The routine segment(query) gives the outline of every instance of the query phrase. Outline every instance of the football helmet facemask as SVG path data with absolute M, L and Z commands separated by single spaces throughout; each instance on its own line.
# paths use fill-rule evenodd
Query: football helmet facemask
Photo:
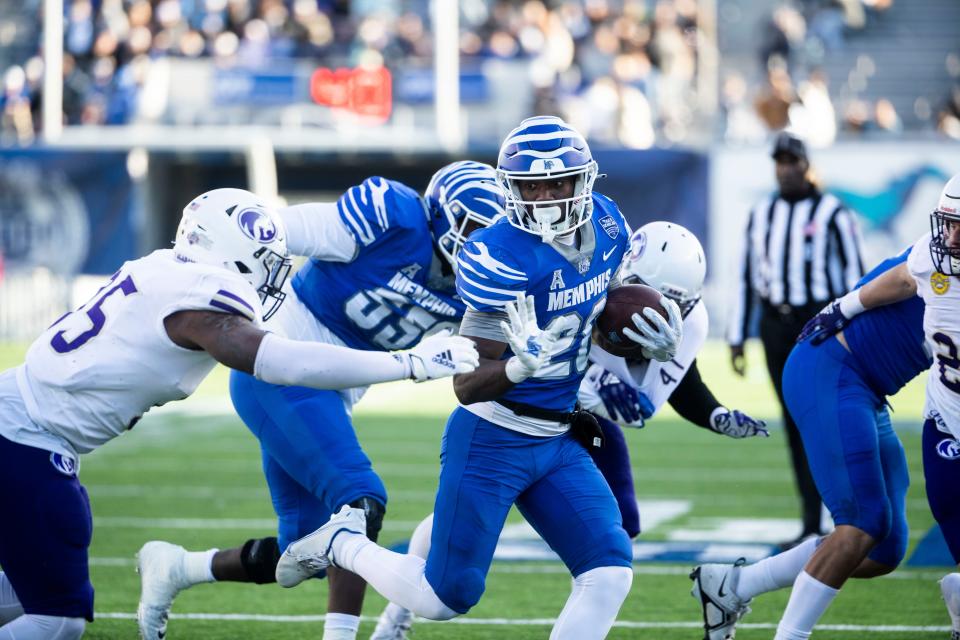
M 568 234 L 589 220 L 593 212 L 592 187 L 598 173 L 598 167 L 585 140 L 579 132 L 559 118 L 551 116 L 538 116 L 526 119 L 506 137 L 498 154 L 497 178 L 505 192 L 507 213 L 510 223 L 523 230 L 539 236 L 547 243 L 557 236 Z M 527 201 L 521 194 L 520 183 L 525 180 L 543 180 L 572 177 L 574 181 L 572 197 L 553 200 Z
M 960 224 L 960 173 L 951 178 L 946 184 L 940 196 L 937 207 L 930 215 L 931 234 L 930 247 L 930 253 L 933 264 L 937 271 L 945 275 L 960 276 L 960 247 L 949 247 L 948 242 L 950 229 Z

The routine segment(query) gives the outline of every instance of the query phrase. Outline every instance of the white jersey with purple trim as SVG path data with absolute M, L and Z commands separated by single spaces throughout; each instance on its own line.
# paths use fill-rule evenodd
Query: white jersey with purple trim
M 651 360 L 630 360 L 610 354 L 595 345 L 589 355 L 591 365 L 581 384 L 579 395 L 581 405 L 591 409 L 603 406 L 597 391 L 599 379 L 604 370 L 611 372 L 627 384 L 643 393 L 652 402 L 655 414 L 669 398 L 696 358 L 707 337 L 709 321 L 705 304 L 700 300 L 683 319 L 683 337 L 675 357 L 669 361 L 663 363 Z M 605 415 L 606 411 L 600 411 L 601 415 Z
M 188 397 L 217 363 L 206 351 L 185 349 L 170 341 L 163 320 L 179 310 L 204 310 L 239 315 L 259 324 L 261 313 L 259 298 L 251 285 L 239 275 L 217 267 L 179 261 L 171 250 L 161 250 L 124 264 L 90 301 L 53 324 L 30 346 L 23 365 L 16 370 L 17 384 L 30 418 L 36 425 L 65 441 L 77 453 L 87 453 L 131 428 L 142 415 L 152 407 Z
M 919 293 L 925 304 L 923 325 L 927 346 L 935 358 L 927 379 L 924 418 L 934 419 L 939 429 L 960 439 L 960 279 L 939 273 L 934 267 L 929 248 L 930 233 L 921 237 L 914 246 L 907 260 L 908 269 L 916 281 Z

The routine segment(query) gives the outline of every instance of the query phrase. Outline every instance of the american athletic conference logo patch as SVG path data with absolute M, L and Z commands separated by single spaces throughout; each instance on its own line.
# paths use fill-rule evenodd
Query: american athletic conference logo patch
M 76 476 L 78 469 L 77 462 L 75 458 L 58 453 L 52 452 L 49 459 L 55 469 L 62 474 L 71 477 Z
M 952 438 L 945 438 L 937 443 L 936 448 L 937 454 L 941 457 L 948 460 L 955 460 L 960 458 L 960 442 Z
M 246 235 L 259 243 L 266 244 L 274 240 L 277 234 L 277 229 L 273 222 L 267 214 L 260 210 L 251 208 L 243 210 L 237 217 L 238 224 Z
M 618 237 L 620 229 L 618 224 L 611 216 L 607 215 L 602 218 L 598 221 L 601 226 L 611 239 L 615 239 Z
M 940 273 L 934 270 L 930 277 L 931 288 L 936 295 L 943 295 L 948 292 L 950 285 L 950 280 L 949 276 Z

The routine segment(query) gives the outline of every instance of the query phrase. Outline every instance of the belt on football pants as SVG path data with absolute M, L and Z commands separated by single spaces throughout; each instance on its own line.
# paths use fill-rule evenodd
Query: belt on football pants
M 516 415 L 566 424 L 571 424 L 580 410 L 579 404 L 572 412 L 553 411 L 527 404 L 504 399 L 497 399 L 495 402 L 511 410 Z
M 523 403 L 501 399 L 494 401 L 510 410 L 517 415 L 570 425 L 571 434 L 587 449 L 603 447 L 603 432 L 596 418 L 590 412 L 583 410 L 578 402 L 573 412 L 552 411 Z

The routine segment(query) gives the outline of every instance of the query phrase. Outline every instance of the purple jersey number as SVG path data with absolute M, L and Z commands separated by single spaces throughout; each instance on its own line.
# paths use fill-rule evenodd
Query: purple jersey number
M 936 358 L 940 372 L 940 379 L 944 386 L 954 392 L 960 394 L 960 357 L 958 357 L 958 349 L 951 337 L 943 333 L 937 332 L 932 337 L 935 342 L 946 347 L 947 352 L 946 356 L 938 351 Z M 948 371 L 954 375 L 948 375 Z
M 73 351 L 81 347 L 94 337 L 98 335 L 105 325 L 106 317 L 101 307 L 107 299 L 117 291 L 121 291 L 125 297 L 138 291 L 131 275 L 112 286 L 105 287 L 85 313 L 93 325 L 73 339 L 68 341 L 64 337 L 65 330 L 58 331 L 51 340 L 51 345 L 56 352 L 62 354 Z

